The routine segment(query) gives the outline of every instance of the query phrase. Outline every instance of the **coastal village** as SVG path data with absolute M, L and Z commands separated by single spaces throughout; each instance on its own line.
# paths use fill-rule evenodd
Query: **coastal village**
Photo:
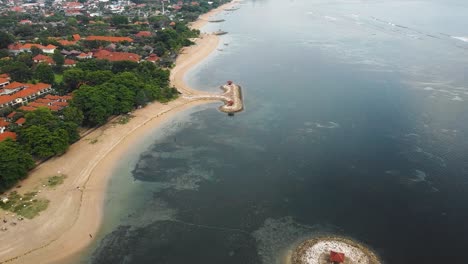
M 76 169 L 61 170 L 39 177 L 28 177 L 32 169 L 35 175 L 40 173 L 43 164 L 48 166 L 79 147 L 84 154 L 88 148 L 114 149 L 115 141 L 130 133 L 132 129 L 120 130 L 115 125 L 129 123 L 136 128 L 177 108 L 197 102 L 223 101 L 220 111 L 232 114 L 243 109 L 240 86 L 230 81 L 221 87 L 225 92 L 219 95 L 198 92 L 186 86 L 182 80 L 186 69 L 178 70 L 174 66 L 182 50 L 205 56 L 215 49 L 218 42 L 216 34 L 200 34 L 200 26 L 191 24 L 203 14 L 209 14 L 210 10 L 224 11 L 225 0 L 204 1 L 158 1 L 154 2 L 98 0 L 82 1 L 35 1 L 1 0 L 0 17 L 0 218 L 0 230 L 4 239 L 18 230 L 34 227 L 35 221 L 46 209 L 60 207 L 60 203 L 50 203 L 50 196 L 59 195 L 52 191 L 60 185 L 78 184 L 66 180 L 67 176 L 80 172 Z M 79 184 L 65 195 L 80 200 L 85 190 L 84 184 Z M 116 128 L 105 140 L 99 138 L 103 131 Z M 87 180 L 91 174 L 80 175 L 75 181 Z M 193 64 L 199 61 L 193 56 L 185 59 Z M 32 249 L 20 246 L 15 249 L 19 251 Z M 140 116 L 134 111 L 149 112 Z M 55 209 L 49 209 L 50 214 L 58 213 Z M 1 255 L 0 261 L 11 258 Z M 73 163 L 80 164 L 79 159 L 74 159 Z M 3 244 L 9 248 L 15 245 Z M 89 164 L 89 160 L 80 163 Z

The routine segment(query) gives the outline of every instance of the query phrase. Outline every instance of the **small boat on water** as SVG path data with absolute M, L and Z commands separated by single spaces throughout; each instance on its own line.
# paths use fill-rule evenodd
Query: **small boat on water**
M 223 22 L 226 20 L 224 19 L 216 19 L 212 20 L 208 20 L 208 22 L 212 23 L 216 23 Z
M 213 34 L 218 35 L 224 35 L 228 33 L 228 32 L 220 30 L 213 32 Z
M 234 11 L 240 9 L 237 7 L 232 7 L 234 8 L 229 8 L 223 9 L 226 11 Z

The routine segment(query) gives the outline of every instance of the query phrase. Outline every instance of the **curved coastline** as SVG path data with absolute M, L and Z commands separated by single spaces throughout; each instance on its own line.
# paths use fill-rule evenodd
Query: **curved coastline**
M 59 263 L 79 253 L 93 242 L 93 235 L 98 232 L 103 220 L 103 209 L 108 180 L 111 176 L 111 169 L 134 143 L 139 139 L 179 112 L 197 105 L 215 102 L 211 100 L 190 100 L 184 95 L 205 95 L 205 92 L 194 90 L 184 82 L 184 77 L 187 72 L 203 60 L 216 49 L 219 43 L 219 38 L 214 35 L 202 34 L 200 38 L 196 40 L 195 45 L 185 48 L 177 58 L 175 67 L 171 70 L 170 83 L 182 92 L 181 97 L 166 104 L 153 103 L 132 113 L 133 117 L 127 124 L 121 125 L 111 122 L 97 129 L 71 146 L 68 152 L 62 156 L 54 158 L 42 164 L 32 171 L 29 177 L 21 183 L 20 192 L 36 190 L 42 191 L 41 196 L 51 201 L 49 208 L 39 216 L 31 220 L 25 221 L 0 236 L 0 263 Z M 234 3 L 230 2 L 203 15 L 190 26 L 198 30 L 207 23 L 209 17 L 222 11 Z M 61 185 L 53 189 L 48 189 L 42 184 L 46 178 L 59 173 L 67 175 L 67 180 Z

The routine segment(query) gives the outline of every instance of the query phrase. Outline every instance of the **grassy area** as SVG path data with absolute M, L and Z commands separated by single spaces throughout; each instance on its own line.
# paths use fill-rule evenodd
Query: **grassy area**
M 61 74 L 54 74 L 55 76 L 55 82 L 59 83 L 63 82 L 63 75 Z
M 38 192 L 31 192 L 20 195 L 15 191 L 8 194 L 8 202 L 4 203 L 0 201 L 0 207 L 5 210 L 9 211 L 26 218 L 31 219 L 38 215 L 42 211 L 43 211 L 48 207 L 49 201 L 44 199 L 39 199 L 35 198 Z
M 60 175 L 52 176 L 47 179 L 46 185 L 50 187 L 54 187 L 63 183 L 63 182 L 66 177 L 67 176 L 62 174 Z
M 121 124 L 127 124 L 130 120 L 130 119 L 134 117 L 135 116 L 127 114 L 125 115 L 120 116 L 116 122 L 116 123 Z

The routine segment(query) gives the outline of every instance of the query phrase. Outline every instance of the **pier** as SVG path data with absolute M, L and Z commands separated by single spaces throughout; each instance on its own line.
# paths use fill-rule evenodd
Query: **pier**
M 225 92 L 218 95 L 214 94 L 198 95 L 186 95 L 185 98 L 192 100 L 204 100 L 221 101 L 225 104 L 219 107 L 219 109 L 222 112 L 227 113 L 232 116 L 234 113 L 242 111 L 244 108 L 241 87 L 231 81 L 227 81 L 229 82 L 219 87 Z

